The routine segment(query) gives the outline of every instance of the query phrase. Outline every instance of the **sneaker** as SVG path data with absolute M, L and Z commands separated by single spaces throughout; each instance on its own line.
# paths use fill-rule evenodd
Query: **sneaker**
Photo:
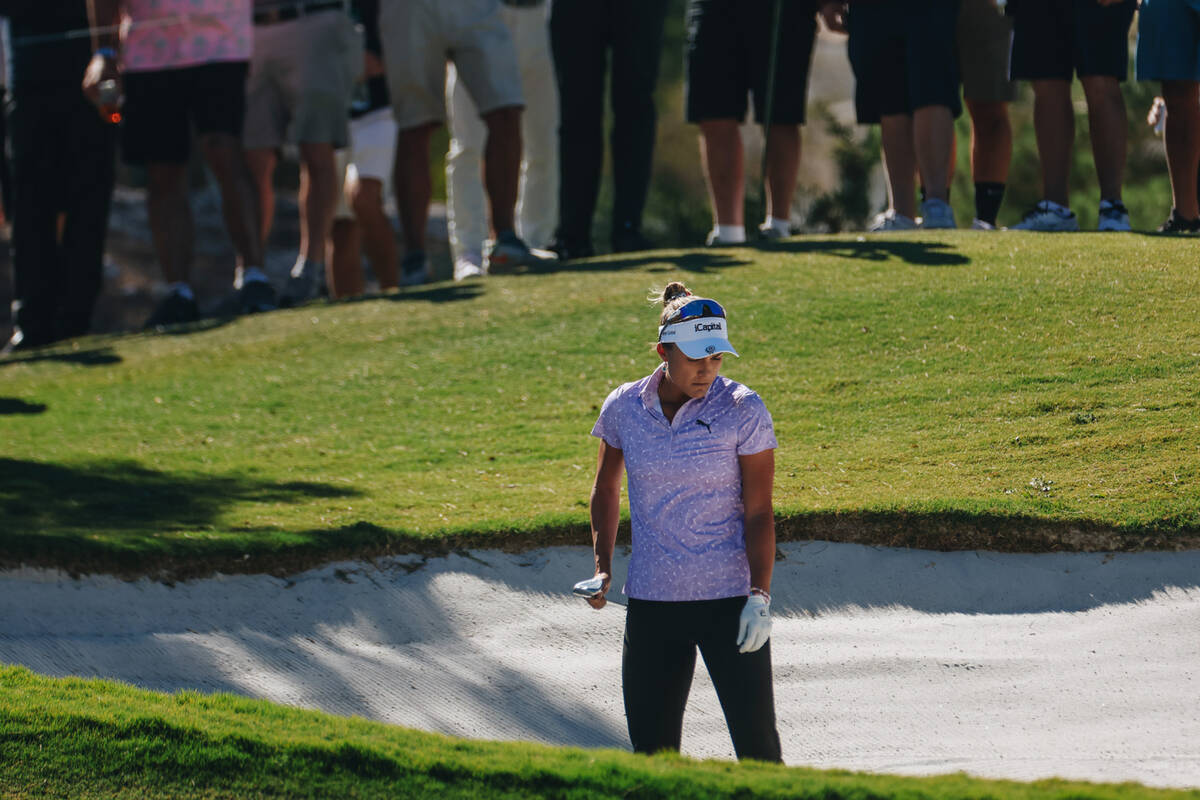
M 588 241 L 571 241 L 557 235 L 546 249 L 556 257 L 558 261 L 563 262 L 570 260 L 594 257 L 595 253 L 593 245 Z
M 771 241 L 783 239 L 791 235 L 790 231 L 782 231 L 769 223 L 765 222 L 759 225 L 757 229 L 757 236 L 760 241 Z
M 975 218 L 972 222 L 970 228 L 971 230 L 986 231 L 996 231 L 998 227 L 994 224 L 978 218 Z
M 520 267 L 533 267 L 548 264 L 557 261 L 557 255 L 551 251 L 530 249 L 513 231 L 505 231 L 498 236 L 487 251 L 484 268 L 488 274 L 500 274 L 511 273 Z
M 1180 216 L 1175 208 L 1172 208 L 1168 219 L 1156 229 L 1160 233 L 1191 233 L 1200 232 L 1200 218 L 1189 220 Z
M 921 207 L 922 216 L 921 227 L 925 229 L 953 229 L 957 227 L 953 210 L 948 203 L 937 198 L 930 198 L 922 202 Z
M 1132 230 L 1128 210 L 1120 201 L 1101 200 L 1098 217 L 1098 231 L 1128 232 Z
M 241 314 L 250 314 L 267 312 L 275 310 L 279 307 L 278 299 L 274 290 L 268 282 L 263 280 L 250 280 L 244 282 L 238 293 L 238 306 Z
M 1079 230 L 1078 221 L 1074 213 L 1068 208 L 1047 200 L 1042 200 L 1034 208 L 1027 212 L 1021 221 L 1012 227 L 1012 230 L 1052 232 L 1070 232 Z
M 469 251 L 464 253 L 455 259 L 453 274 L 454 281 L 459 282 L 470 279 L 482 277 L 486 274 L 482 265 L 482 254 L 477 251 Z
M 284 306 L 297 306 L 312 300 L 318 296 L 320 279 L 314 266 L 307 262 L 299 262 L 293 269 L 287 280 L 281 300 Z
M 158 329 L 170 326 L 196 322 L 200 317 L 198 307 L 194 297 L 186 297 L 177 291 L 172 291 L 158 305 L 142 327 L 147 330 Z
M 899 214 L 892 208 L 875 217 L 868 228 L 868 232 L 890 232 L 912 230 L 917 229 L 918 225 L 915 220 L 905 215 Z
M 611 248 L 613 253 L 637 252 L 650 250 L 654 249 L 654 244 L 640 231 L 627 224 L 613 233 L 611 241 Z
M 406 254 L 401 263 L 401 272 L 399 284 L 405 287 L 417 286 L 425 283 L 429 280 L 430 274 L 428 259 L 423 251 L 415 250 Z

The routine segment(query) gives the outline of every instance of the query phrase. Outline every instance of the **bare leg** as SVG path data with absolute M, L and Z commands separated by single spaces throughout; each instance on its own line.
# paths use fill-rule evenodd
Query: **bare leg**
M 745 179 L 743 145 L 737 120 L 708 120 L 700 123 L 700 137 L 702 164 L 707 181 L 715 224 L 739 226 L 744 225 L 744 183 Z
M 1163 81 L 1162 87 L 1167 109 L 1165 136 L 1166 152 L 1172 191 L 1173 205 L 1179 215 L 1188 220 L 1200 218 L 1200 205 L 1197 201 L 1197 173 L 1200 163 L 1200 81 Z
M 360 178 L 348 187 L 348 198 L 354 211 L 361 236 L 362 246 L 365 250 L 373 272 L 379 281 L 381 289 L 392 289 L 398 286 L 397 243 L 392 226 L 384 210 L 382 181 L 370 178 Z
M 918 169 L 928 198 L 934 198 L 944 201 L 948 200 L 949 173 L 947 168 L 949 156 L 952 152 L 954 138 L 953 117 L 949 108 L 942 105 L 931 105 L 918 108 L 912 116 L 912 132 L 914 151 Z
M 484 183 L 489 205 L 489 213 L 493 236 L 504 231 L 515 231 L 515 211 L 519 188 L 522 153 L 521 122 L 522 109 L 518 107 L 506 107 L 492 111 L 482 116 L 488 132 L 484 150 Z
M 795 192 L 801 156 L 802 143 L 800 126 L 792 124 L 773 124 L 771 128 L 766 160 L 767 213 L 772 217 L 785 220 L 789 218 L 791 202 Z
M 972 123 L 971 162 L 973 182 L 1007 183 L 1013 144 L 1007 102 L 985 102 L 966 100 Z
M 237 138 L 227 134 L 213 133 L 201 136 L 199 142 L 209 166 L 218 184 L 222 198 L 222 211 L 225 224 L 235 249 L 238 267 L 256 266 L 261 268 L 265 262 L 261 237 L 262 225 L 259 217 L 261 210 L 254 180 L 251 175 L 242 147 Z
M 1116 201 L 1121 199 L 1122 186 L 1127 154 L 1127 114 L 1118 79 L 1107 76 L 1085 76 L 1080 79 L 1086 96 L 1089 120 L 1089 129 L 1101 198 Z
M 273 177 L 277 161 L 276 153 L 273 148 L 248 149 L 245 154 L 248 167 L 258 195 L 259 209 L 260 243 L 265 251 L 273 221 L 275 199 L 273 185 Z
M 335 218 L 331 231 L 329 253 L 327 262 L 329 274 L 328 284 L 330 295 L 333 299 L 358 296 L 363 293 L 363 279 L 361 259 L 361 239 L 359 227 L 352 218 Z
M 308 262 L 320 263 L 324 260 L 327 241 L 332 224 L 338 186 L 338 177 L 333 145 L 329 143 L 300 143 L 301 168 L 300 187 L 298 196 L 300 215 L 300 252 Z
M 394 183 L 398 209 L 408 252 L 425 251 L 426 233 L 432 190 L 430 171 L 430 139 L 436 123 L 398 131 L 394 170 Z
M 1069 206 L 1068 184 L 1070 159 L 1074 136 L 1074 115 L 1070 92 L 1070 82 L 1063 80 L 1036 80 L 1032 82 L 1034 92 L 1034 123 L 1043 182 L 1043 193 L 1045 198 L 1064 206 Z
M 897 213 L 915 219 L 916 215 L 915 186 L 916 158 L 914 146 L 912 117 L 901 114 L 881 117 L 881 139 L 883 160 L 888 183 L 889 207 Z
M 194 249 L 194 227 L 187 187 L 187 164 L 157 164 L 151 163 L 147 170 L 148 180 L 147 207 L 150 227 L 156 254 L 162 268 L 164 277 L 170 283 L 189 281 Z

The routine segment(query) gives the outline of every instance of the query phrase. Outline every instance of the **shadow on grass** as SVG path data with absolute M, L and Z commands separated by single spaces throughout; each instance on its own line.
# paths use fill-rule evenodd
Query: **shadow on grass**
M 407 301 L 418 300 L 437 303 L 455 302 L 473 299 L 484 293 L 484 287 L 477 279 L 476 281 L 403 289 L 397 294 L 368 297 L 361 300 L 371 300 L 384 299 L 394 301 Z
M 48 407 L 42 403 L 31 403 L 18 398 L 12 398 L 0 397 L 0 416 L 5 415 L 31 415 L 44 413 Z
M 121 363 L 123 359 L 108 346 L 99 346 L 85 349 L 58 349 L 44 348 L 23 354 L 0 359 L 0 367 L 8 366 L 16 364 L 51 361 L 87 366 L 106 366 Z
M 677 250 L 663 250 L 624 254 L 618 257 L 608 256 L 562 262 L 553 262 L 539 266 L 519 269 L 513 274 L 526 276 L 567 272 L 594 272 L 617 271 L 657 265 L 663 270 L 678 270 L 703 274 L 717 270 L 751 264 L 753 259 L 735 256 L 736 252 L 745 252 L 742 248 L 726 248 L 721 250 L 690 252 L 681 252 Z
M 118 573 L 156 568 L 162 559 L 216 558 L 243 554 L 245 536 L 212 538 L 196 532 L 211 528 L 226 508 L 237 503 L 299 503 L 311 498 L 357 497 L 357 491 L 313 482 L 275 483 L 238 475 L 214 475 L 162 472 L 128 461 L 108 461 L 71 466 L 0 457 L 0 563 L 29 563 L 60 566 L 71 571 L 110 571 Z M 264 533 L 256 550 L 269 551 L 280 548 L 279 542 Z
M 761 249 L 766 252 L 805 254 L 823 254 L 859 260 L 884 261 L 899 259 L 908 264 L 937 267 L 966 265 L 971 260 L 945 243 L 939 242 L 883 239 L 863 237 L 863 241 L 839 239 L 824 239 L 804 237 L 782 241 L 775 241 L 762 244 Z

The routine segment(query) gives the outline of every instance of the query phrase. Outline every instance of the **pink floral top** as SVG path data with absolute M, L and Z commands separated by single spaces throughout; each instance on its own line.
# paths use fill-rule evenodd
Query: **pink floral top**
M 251 12 L 253 0 L 125 0 L 126 13 L 122 27 L 122 55 L 124 70 L 132 72 L 148 71 L 193 66 L 213 62 L 250 61 L 253 32 Z

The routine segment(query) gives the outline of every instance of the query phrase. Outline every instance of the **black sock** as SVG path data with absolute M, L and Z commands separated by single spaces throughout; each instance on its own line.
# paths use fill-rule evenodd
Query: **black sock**
M 926 189 L 924 185 L 919 185 L 920 202 L 923 203 L 927 200 L 927 193 Z M 946 194 L 946 201 L 949 202 L 951 190 L 951 187 L 947 187 Z
M 981 220 L 990 224 L 995 225 L 1005 190 L 1005 184 L 997 182 L 975 182 L 975 195 L 976 217 Z

